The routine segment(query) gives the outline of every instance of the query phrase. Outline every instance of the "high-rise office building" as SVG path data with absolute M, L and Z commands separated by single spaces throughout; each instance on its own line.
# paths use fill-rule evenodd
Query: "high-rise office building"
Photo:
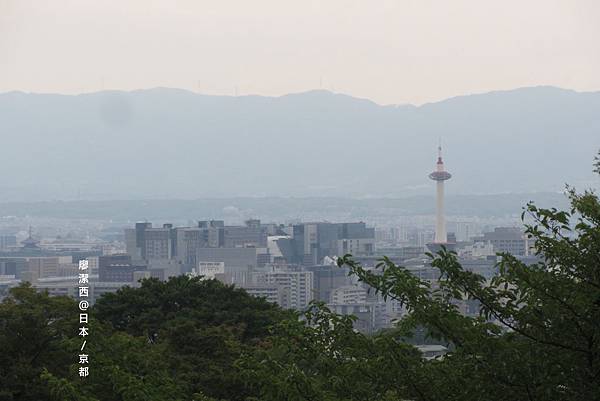
M 106 256 L 100 256 L 98 259 L 98 265 L 99 282 L 113 282 L 134 283 L 134 273 L 138 271 L 145 271 L 147 266 L 134 262 L 130 255 L 110 255 Z
M 530 249 L 532 245 L 520 228 L 514 227 L 496 227 L 493 232 L 485 232 L 482 237 L 477 238 L 477 240 L 481 240 L 486 243 L 490 243 L 492 245 L 495 252 L 502 252 L 509 253 L 516 256 L 526 256 L 530 254 Z
M 280 305 L 285 308 L 300 310 L 305 309 L 313 298 L 313 276 L 311 271 L 297 271 L 281 269 L 274 269 L 270 271 L 259 272 L 255 274 L 255 285 L 273 285 L 277 286 L 283 290 L 282 299 Z
M 374 228 L 368 228 L 364 222 L 350 223 L 335 223 L 318 222 L 297 224 L 291 226 L 291 236 L 277 241 L 282 257 L 289 263 L 308 265 L 319 265 L 325 257 L 343 256 L 347 252 L 357 256 L 362 255 L 370 255 L 374 254 L 375 233 Z

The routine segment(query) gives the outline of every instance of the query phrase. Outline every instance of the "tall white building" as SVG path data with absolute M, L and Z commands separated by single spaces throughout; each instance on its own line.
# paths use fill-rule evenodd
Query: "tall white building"
M 301 310 L 305 309 L 313 298 L 313 273 L 309 271 L 297 271 L 274 269 L 276 270 L 257 273 L 255 279 L 257 285 L 275 285 L 283 290 L 280 306 L 291 309 Z
M 444 169 L 444 164 L 442 158 L 442 149 L 440 145 L 438 148 L 438 159 L 436 165 L 436 170 L 429 175 L 429 178 L 436 181 L 436 223 L 434 244 L 448 244 L 445 221 L 444 204 L 444 181 L 445 181 L 451 178 L 451 174 Z

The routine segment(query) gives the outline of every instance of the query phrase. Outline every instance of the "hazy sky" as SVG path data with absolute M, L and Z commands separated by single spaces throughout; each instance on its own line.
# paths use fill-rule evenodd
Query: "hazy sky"
M 462 94 L 535 85 L 552 85 L 584 91 L 600 89 L 600 1 L 596 0 L 472 0 L 413 0 L 379 1 L 323 0 L 319 1 L 251 0 L 227 1 L 159 0 L 0 0 L 0 91 L 19 90 L 37 92 L 79 93 L 110 89 L 134 89 L 161 86 L 184 88 L 209 94 L 251 94 L 277 95 L 321 88 L 372 99 L 379 103 L 422 103 Z

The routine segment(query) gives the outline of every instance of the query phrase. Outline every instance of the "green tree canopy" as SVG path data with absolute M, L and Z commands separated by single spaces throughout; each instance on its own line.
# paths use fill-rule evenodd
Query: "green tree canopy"
M 52 366 L 54 371 L 65 376 L 74 357 L 63 347 L 63 341 L 77 335 L 77 307 L 74 300 L 67 297 L 50 297 L 46 294 L 37 292 L 27 283 L 10 290 L 9 294 L 0 305 L 0 400 L 45 400 L 48 395 L 40 376 L 45 367 Z
M 177 276 L 163 283 L 155 278 L 143 280 L 140 288 L 124 287 L 113 293 L 105 294 L 95 305 L 93 313 L 99 320 L 110 322 L 115 329 L 125 331 L 133 335 L 146 335 L 152 341 L 156 341 L 162 330 L 169 328 L 173 320 L 190 319 L 199 327 L 205 328 L 218 326 L 235 327 L 237 336 L 244 342 L 252 342 L 265 336 L 268 332 L 268 328 L 282 319 L 295 316 L 292 312 L 284 311 L 276 305 L 267 302 L 263 299 L 250 296 L 242 289 L 226 285 L 216 280 L 203 280 L 198 277 Z
M 82 380 L 78 375 L 81 338 L 77 336 L 79 311 L 75 300 L 67 297 L 51 297 L 45 292 L 38 292 L 27 283 L 12 289 L 0 305 L 0 400 L 14 401 L 65 400 L 101 401 L 182 400 L 208 401 L 212 399 L 242 400 L 251 395 L 235 365 L 242 352 L 250 349 L 268 336 L 269 327 L 286 319 L 297 320 L 297 315 L 233 287 L 215 281 L 181 276 L 165 282 L 145 279 L 140 288 L 124 287 L 115 294 L 105 294 L 90 312 L 90 334 L 85 351 L 89 356 L 90 376 Z
M 388 299 L 399 300 L 407 309 L 408 313 L 396 330 L 388 330 L 372 337 L 366 337 L 353 331 L 351 320 L 337 316 L 320 306 L 314 305 L 303 321 L 280 325 L 269 341 L 241 360 L 247 382 L 257 387 L 262 400 L 288 399 L 293 400 L 491 400 L 600 400 L 600 201 L 590 190 L 580 194 L 569 188 L 568 193 L 572 207 L 567 211 L 540 208 L 531 202 L 524 210 L 525 232 L 535 246 L 538 262 L 529 265 L 509 254 L 502 254 L 498 274 L 491 280 L 463 268 L 456 254 L 444 249 L 432 258 L 432 266 L 439 269 L 440 277 L 436 286 L 415 276 L 407 269 L 384 257 L 374 269 L 365 269 L 348 254 L 338 260 L 338 266 L 349 266 L 352 274 Z M 418 329 L 424 329 L 431 337 L 449 343 L 451 351 L 443 357 L 431 360 L 415 357 L 416 350 L 402 340 Z M 481 314 L 475 317 L 464 316 L 456 304 L 465 300 L 476 300 L 481 306 Z
M 399 300 L 409 309 L 408 317 L 400 324 L 405 333 L 421 324 L 433 335 L 448 341 L 455 347 L 442 361 L 431 362 L 431 385 L 422 389 L 423 395 L 409 394 L 414 398 L 427 399 L 553 400 L 600 400 L 600 204 L 596 195 L 591 192 L 580 194 L 569 188 L 572 207 L 570 211 L 537 208 L 533 203 L 528 205 L 523 216 L 532 222 L 526 225 L 526 234 L 535 242 L 535 251 L 540 258 L 539 262 L 527 265 L 512 255 L 503 254 L 498 273 L 490 282 L 477 274 L 463 269 L 454 253 L 443 250 L 431 262 L 440 272 L 439 288 L 432 288 L 430 284 L 415 277 L 408 270 L 385 259 L 379 265 L 380 273 L 365 269 L 348 256 L 339 260 L 339 264 L 350 266 L 352 272 L 386 297 Z M 475 299 L 482 305 L 481 316 L 474 318 L 461 315 L 454 300 Z
M 164 357 L 180 386 L 189 394 L 201 393 L 220 399 L 241 400 L 249 395 L 234 364 L 244 350 L 248 350 L 268 336 L 270 327 L 285 319 L 297 320 L 297 315 L 259 298 L 252 297 L 243 290 L 212 280 L 179 276 L 164 282 L 154 279 L 143 280 L 140 288 L 125 287 L 112 294 L 107 294 L 101 298 L 92 311 L 96 318 L 111 325 L 116 330 L 147 338 L 149 342 L 165 348 Z

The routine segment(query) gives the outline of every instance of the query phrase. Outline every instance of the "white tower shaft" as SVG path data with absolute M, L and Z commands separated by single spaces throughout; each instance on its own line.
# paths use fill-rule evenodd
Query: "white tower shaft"
M 435 236 L 434 243 L 447 243 L 447 235 L 445 222 L 444 205 L 444 181 L 437 181 L 436 190 L 436 223 Z

